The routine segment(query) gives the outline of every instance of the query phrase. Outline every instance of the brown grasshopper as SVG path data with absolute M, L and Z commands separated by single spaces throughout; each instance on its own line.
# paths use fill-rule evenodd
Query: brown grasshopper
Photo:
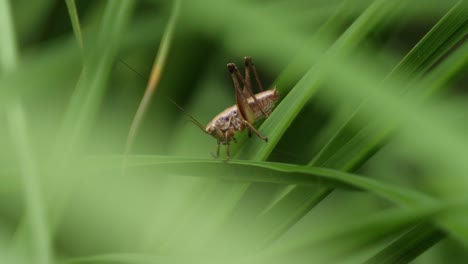
M 252 125 L 257 121 L 270 115 L 274 108 L 275 104 L 279 97 L 279 94 L 276 88 L 264 91 L 255 67 L 250 57 L 244 57 L 245 71 L 245 79 L 241 74 L 234 63 L 228 63 L 227 68 L 232 78 L 236 94 L 236 104 L 226 109 L 213 118 L 205 127 L 193 117 L 187 114 L 190 118 L 203 132 L 212 136 L 217 139 L 217 148 L 215 158 L 219 158 L 220 144 L 226 145 L 226 151 L 227 159 L 230 158 L 229 146 L 231 141 L 236 142 L 235 135 L 236 131 L 242 131 L 248 127 L 250 138 L 252 131 L 261 139 L 267 142 L 268 138 L 263 135 Z M 251 69 L 254 74 L 255 78 L 261 93 L 254 94 L 252 90 L 252 83 L 250 73 Z M 241 90 L 241 82 L 243 86 Z

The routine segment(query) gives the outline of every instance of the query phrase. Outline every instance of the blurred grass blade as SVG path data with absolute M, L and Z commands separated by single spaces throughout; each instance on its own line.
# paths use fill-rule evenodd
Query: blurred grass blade
M 22 58 L 21 63 L 21 70 L 10 71 L 0 75 L 0 87 L 14 87 L 15 91 L 13 92 L 12 89 L 0 89 L 0 102 L 6 102 L 8 97 L 15 93 L 20 97 L 31 97 L 40 95 L 48 92 L 58 80 L 45 75 L 43 71 L 46 68 L 58 76 L 71 79 L 76 77 L 76 73 L 79 69 L 80 59 L 79 53 L 74 41 L 65 40 L 64 42 L 50 44 L 43 48 L 43 53 L 41 53 Z M 35 89 L 40 86 L 43 89 Z M 6 47 L 2 45 L 0 49 Z M 1 39 L 6 40 L 6 37 Z
M 280 74 L 275 82 L 282 93 L 286 91 L 289 87 L 293 85 L 295 86 L 299 80 L 303 77 L 306 72 L 311 66 L 315 62 L 313 54 L 310 54 L 310 48 L 308 47 L 302 51 L 296 57 Z M 347 15 L 350 9 L 355 8 L 356 2 L 353 0 L 346 0 L 340 3 L 339 7 L 335 10 L 333 15 L 312 35 L 311 42 L 315 42 L 324 35 L 330 36 L 339 35 L 339 31 L 346 26 L 347 20 Z
M 57 137 L 52 159 L 53 164 L 50 168 L 51 179 L 55 180 L 57 184 L 61 186 L 49 194 L 47 198 L 51 200 L 52 204 L 50 209 L 52 213 L 51 220 L 52 229 L 55 230 L 62 214 L 63 208 L 75 180 L 72 173 L 68 173 L 70 161 L 74 155 L 81 153 L 86 145 L 89 134 L 98 114 L 107 87 L 106 83 L 119 48 L 135 4 L 135 0 L 126 1 L 108 1 L 104 11 L 102 21 L 98 30 L 98 34 L 91 44 L 84 43 L 84 64 L 79 79 L 68 106 Z
M 63 260 L 59 263 L 66 264 L 77 264 L 84 263 L 82 264 L 93 263 L 107 263 L 140 264 L 144 263 L 153 264 L 169 264 L 192 263 L 207 263 L 205 264 L 214 263 L 226 263 L 226 259 L 221 257 L 203 256 L 166 256 L 138 254 L 124 253 L 118 253 L 114 254 L 107 254 L 73 258 Z
M 373 2 L 353 23 L 339 38 L 320 60 L 317 64 L 312 66 L 304 76 L 284 99 L 273 113 L 261 126 L 260 131 L 269 136 L 269 140 L 268 144 L 256 141 L 252 142 L 244 147 L 239 155 L 247 159 L 264 160 L 269 156 L 281 137 L 304 106 L 316 92 L 322 83 L 325 73 L 321 69 L 321 63 L 327 63 L 328 60 L 337 57 L 347 57 L 357 45 L 365 39 L 367 35 L 390 21 L 388 18 L 396 14 L 403 5 L 402 1 L 383 1 L 379 0 Z M 244 186 L 249 189 L 246 195 L 237 206 L 238 208 L 243 207 L 243 201 L 250 203 L 257 201 L 261 201 L 266 199 L 258 197 L 260 186 Z M 253 206 L 249 213 L 244 211 L 238 214 L 249 216 L 259 213 L 263 205 Z M 325 197 L 329 191 L 318 190 L 317 197 Z M 307 195 L 311 194 L 312 189 L 307 189 Z M 273 197 L 265 198 L 271 201 Z M 298 200 L 305 200 L 301 198 Z
M 25 221 L 28 225 L 31 236 L 32 257 L 36 263 L 43 264 L 48 264 L 53 262 L 53 257 L 51 243 L 46 216 L 46 209 L 43 203 L 42 191 L 40 181 L 39 169 L 31 147 L 27 133 L 27 129 L 25 116 L 23 108 L 18 102 L 14 102 L 9 105 L 7 112 L 8 123 L 13 143 L 16 149 L 16 153 L 20 169 L 21 180 L 23 185 L 26 206 Z
M 128 171 L 132 173 L 131 175 L 142 177 L 154 177 L 158 175 L 171 174 L 182 176 L 214 178 L 224 180 L 247 182 L 261 182 L 290 185 L 290 184 L 311 185 L 325 185 L 342 188 L 346 188 L 363 190 L 371 192 L 381 197 L 406 206 L 411 206 L 432 201 L 432 199 L 423 194 L 407 190 L 378 182 L 369 178 L 335 170 L 282 163 L 254 161 L 232 160 L 228 163 L 215 160 L 181 158 L 165 156 L 128 156 Z M 118 162 L 123 158 L 119 157 L 108 157 L 106 158 L 90 158 L 86 164 L 86 167 L 93 168 L 101 168 L 104 170 L 110 170 L 111 174 L 115 175 Z
M 104 94 L 106 89 L 106 83 L 124 32 L 136 0 L 130 0 L 128 1 L 108 1 L 98 34 L 94 42 L 87 45 L 84 52 L 85 60 L 82 72 L 69 106 L 66 113 L 57 145 L 58 149 L 56 152 L 61 157 L 65 157 L 73 153 L 79 152 L 80 147 L 87 136 L 96 117 Z
M 331 140 L 310 164 L 312 166 L 326 166 L 351 171 L 356 169 L 367 160 L 387 139 L 394 126 L 382 127 L 378 128 L 372 123 L 356 132 L 351 128 L 355 122 L 354 118 L 360 114 L 356 113 Z M 437 61 L 443 55 L 442 51 L 445 51 L 457 44 L 466 29 L 466 17 L 462 16 L 464 10 L 458 5 L 453 8 L 414 48 L 410 54 L 404 58 L 386 79 L 391 79 L 400 74 L 400 71 L 411 71 L 416 77 Z M 287 215 L 292 217 L 279 224 L 275 231 L 267 233 L 272 239 L 291 226 L 328 194 L 332 189 L 317 189 L 298 186 L 289 192 L 279 200 L 275 204 L 264 216 L 269 217 L 278 214 L 280 209 L 289 208 Z M 455 64 L 449 68 L 438 77 L 439 80 L 447 80 L 446 75 L 464 70 Z M 256 226 L 263 226 L 267 218 L 261 218 Z M 439 87 L 446 84 L 440 81 L 433 84 Z M 433 90 L 435 86 L 425 86 L 426 91 Z M 458 53 L 454 58 L 461 59 L 463 63 L 463 57 L 456 57 L 463 54 Z M 288 201 L 300 201 L 299 205 Z M 316 194 L 311 197 L 311 192 Z M 339 155 L 340 159 L 334 156 Z
M 31 241 L 26 242 L 31 249 L 33 258 L 40 264 L 47 264 L 52 263 L 53 259 L 50 239 L 47 225 L 46 212 L 42 197 L 40 183 L 39 171 L 27 133 L 27 128 L 25 116 L 23 108 L 17 96 L 17 91 L 10 91 L 7 103 L 1 105 L 7 116 L 7 127 L 8 127 L 20 169 L 20 173 L 26 210 L 23 220 L 28 223 L 28 230 L 31 237 Z M 14 29 L 9 0 L 0 0 L 0 33 L 3 37 L 1 41 L 0 50 L 0 68 L 3 74 L 16 70 L 19 58 L 19 52 Z M 17 235 L 22 236 L 21 229 L 17 229 Z M 2 91 L 11 87 L 1 87 Z
M 174 0 L 171 14 L 168 22 L 163 34 L 161 41 L 150 75 L 145 92 L 139 105 L 136 113 L 132 121 L 125 146 L 124 154 L 126 154 L 130 151 L 141 123 L 144 118 L 144 116 L 150 105 L 152 98 L 156 92 L 159 83 L 165 66 L 174 34 L 180 11 L 181 0 Z M 125 160 L 123 164 L 123 169 L 125 169 Z
M 247 159 L 263 160 L 267 159 L 269 155 L 287 129 L 303 107 L 317 91 L 323 78 L 324 73 L 320 64 L 327 62 L 330 58 L 346 56 L 377 26 L 384 22 L 389 15 L 396 12 L 398 6 L 401 5 L 401 1 L 391 1 L 377 0 L 372 3 L 353 23 L 346 31 L 325 54 L 316 65 L 312 66 L 304 76 L 291 91 L 281 102 L 275 110 L 265 121 L 260 128 L 261 132 L 269 136 L 269 141 L 267 145 L 263 142 L 253 141 L 249 144 L 245 144 L 238 156 Z
M 15 264 L 36 263 L 269 263 L 404 263 L 430 260 L 436 264 L 467 260 L 468 230 L 468 162 L 468 98 L 465 90 L 468 65 L 468 0 L 390 1 L 383 0 L 273 1 L 183 0 L 163 1 L 88 1 L 66 0 L 0 1 L 0 125 L 0 206 L 0 262 Z M 236 134 L 239 144 L 232 144 L 231 153 L 239 156 L 229 161 L 208 158 L 215 139 L 201 135 L 195 126 L 184 126 L 177 110 L 160 95 L 164 93 L 182 105 L 193 106 L 190 112 L 204 120 L 236 102 L 225 64 L 230 61 L 239 62 L 243 56 L 253 56 L 265 84 L 278 87 L 282 103 L 257 129 L 271 140 L 267 144 L 255 137 L 247 141 L 247 130 Z M 138 77 L 118 62 L 123 60 L 136 69 L 153 68 L 145 92 L 134 88 Z M 155 149 L 160 155 L 131 155 L 135 152 L 154 154 Z M 146 122 L 151 110 L 155 110 L 152 122 Z M 183 158 L 169 153 L 185 153 Z
M 15 19 L 15 25 L 17 33 L 18 38 L 22 44 L 28 42 L 28 43 L 35 42 L 41 39 L 43 33 L 43 29 L 48 26 L 48 19 L 51 12 L 53 12 L 54 8 L 57 4 L 57 1 L 53 0 L 41 0 L 39 1 L 12 1 L 13 4 L 14 2 L 13 15 L 19 19 Z
M 411 210 L 405 209 L 391 209 L 358 221 L 350 219 L 350 223 L 341 223 L 339 227 L 332 228 L 323 231 L 313 237 L 307 237 L 286 245 L 279 243 L 273 245 L 264 251 L 265 255 L 272 254 L 268 259 L 273 259 L 277 258 L 284 259 L 290 258 L 296 261 L 308 259 L 318 263 L 342 263 L 339 261 L 351 260 L 369 248 L 375 246 L 389 238 L 399 234 L 403 230 L 410 228 L 416 224 L 423 222 L 428 222 L 447 211 L 451 209 L 457 210 L 449 204 L 447 205 L 438 205 L 420 206 Z M 391 262 L 394 263 L 403 263 L 401 262 Z
M 13 70 L 16 66 L 18 58 L 18 51 L 16 38 L 15 34 L 15 30 L 13 24 L 13 19 L 11 16 L 11 12 L 9 0 L 0 0 L 0 31 L 2 38 L 1 37 L 0 54 L 0 70 L 4 73 Z M 6 89 L 6 87 L 1 87 L 2 90 Z
M 326 63 L 329 59 L 337 57 L 346 57 L 371 32 L 379 26 L 383 26 L 387 22 L 385 19 L 394 14 L 401 8 L 402 2 L 398 1 L 390 1 L 376 0 L 367 8 L 326 52 L 323 56 L 319 56 L 317 49 L 310 49 L 310 57 L 316 56 L 320 58 L 319 62 L 311 67 L 302 78 L 281 102 L 275 110 L 265 121 L 259 129 L 263 134 L 268 135 L 269 140 L 267 144 L 260 141 L 252 141 L 248 144 L 244 144 L 240 151 L 236 156 L 244 159 L 261 160 L 266 160 L 280 139 L 304 106 L 317 91 L 321 83 L 325 73 L 321 69 L 321 63 Z M 245 223 L 244 219 L 248 219 L 260 212 L 264 204 L 254 205 L 260 201 L 271 200 L 273 197 L 258 197 L 265 192 L 261 191 L 264 185 L 244 185 L 239 187 L 232 200 L 236 203 L 232 212 L 231 221 L 226 229 L 233 229 L 232 224 L 241 226 Z M 246 210 L 237 211 L 237 208 L 249 208 Z M 237 219 L 234 215 L 241 215 L 241 219 Z M 249 206 L 244 206 L 245 203 L 249 203 Z
M 379 252 L 374 256 L 365 262 L 367 264 L 377 264 L 408 263 L 410 262 L 446 237 L 446 234 L 441 230 L 431 224 L 420 224 L 415 227 Z
M 456 45 L 460 39 L 465 36 L 467 28 L 466 22 L 467 22 L 466 10 L 462 1 L 452 8 L 399 63 L 385 79 L 384 83 L 403 76 L 409 79 L 415 80 L 429 68 L 435 64 L 448 50 Z M 349 160 L 347 151 L 342 153 L 340 149 L 348 146 L 347 142 L 351 141 L 359 132 L 353 132 L 352 126 L 366 109 L 361 106 L 350 118 L 336 134 L 326 145 L 314 159 L 311 163 L 315 165 L 337 167 L 336 163 L 341 163 L 339 166 L 346 170 L 352 170 L 360 166 L 363 162 L 355 158 L 353 163 Z M 364 142 L 360 148 L 364 151 L 367 149 L 373 149 L 382 142 L 380 141 L 371 148 Z M 406 86 L 401 89 L 408 90 L 412 86 Z M 332 163 L 327 161 L 333 159 Z M 342 158 L 343 162 L 338 161 Z
M 130 153 L 139 129 L 146 113 L 150 106 L 152 99 L 156 93 L 159 84 L 167 61 L 179 18 L 182 0 L 173 0 L 171 13 L 162 35 L 157 53 L 154 60 L 150 76 L 143 96 L 139 104 L 130 126 L 126 140 L 123 155 L 124 157 L 121 163 L 121 174 L 127 174 L 127 155 Z M 150 243 L 151 239 L 148 239 L 152 232 L 150 230 L 144 240 L 142 248 L 147 248 Z
M 66 3 L 71 22 L 75 36 L 80 48 L 83 50 L 83 41 L 80 23 L 77 11 L 75 0 L 66 0 Z

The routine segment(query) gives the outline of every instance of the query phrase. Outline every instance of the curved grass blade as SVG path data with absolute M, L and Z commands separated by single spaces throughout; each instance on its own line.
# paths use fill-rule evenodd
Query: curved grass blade
M 415 80 L 429 68 L 435 64 L 449 49 L 454 47 L 466 34 L 467 24 L 466 10 L 460 2 L 450 10 L 403 59 L 392 71 L 385 79 L 383 83 L 405 76 L 409 80 Z M 328 166 L 327 161 L 332 158 L 336 159 L 333 153 L 340 153 L 341 146 L 346 146 L 346 142 L 352 140 L 355 135 L 360 133 L 349 133 L 351 127 L 362 114 L 365 110 L 365 107 L 360 107 L 343 126 L 314 159 L 310 164 Z M 358 163 L 351 163 L 343 165 L 343 167 L 350 170 L 361 165 Z M 404 86 L 405 92 L 412 86 Z M 344 157 L 345 162 L 348 159 Z
M 27 232 L 30 233 L 31 241 L 25 242 L 31 244 L 32 250 L 32 256 L 35 262 L 42 264 L 47 264 L 52 263 L 53 257 L 50 234 L 48 229 L 47 216 L 46 218 L 47 211 L 43 201 L 43 196 L 41 190 L 40 177 L 38 165 L 31 148 L 31 143 L 27 134 L 27 129 L 24 111 L 22 105 L 18 102 L 12 102 L 9 106 L 7 113 L 8 121 L 11 137 L 16 149 L 16 153 L 20 167 L 21 182 L 24 187 L 24 192 L 26 207 L 26 212 L 23 223 L 27 223 L 28 227 Z M 20 227 L 18 231 L 16 239 L 26 240 L 27 236 Z
M 197 261 L 197 256 L 165 256 L 130 253 L 117 253 L 113 254 L 109 253 L 111 254 L 96 255 L 81 257 L 66 259 L 62 260 L 60 263 L 64 264 L 97 263 L 124 263 L 133 264 L 131 263 L 139 264 L 180 263 L 220 263 L 220 259 L 213 260 L 206 258 Z
M 103 17 L 99 29 L 95 38 L 89 38 L 93 40 L 90 44 L 85 43 L 84 58 L 84 65 L 67 109 L 57 137 L 52 159 L 58 166 L 51 166 L 50 171 L 51 179 L 55 180 L 62 188 L 56 189 L 50 194 L 50 198 L 53 202 L 49 209 L 54 213 L 51 217 L 51 225 L 53 230 L 55 229 L 62 213 L 63 207 L 73 185 L 72 183 L 75 179 L 71 177 L 63 177 L 63 175 L 71 175 L 66 172 L 73 156 L 80 153 L 87 142 L 88 137 L 97 115 L 107 88 L 106 84 L 123 38 L 125 30 L 133 11 L 136 0 L 130 0 L 128 1 L 110 1 L 106 4 Z
M 387 19 L 389 15 L 395 12 L 395 8 L 402 4 L 398 1 L 387 1 L 379 0 L 373 2 L 353 23 L 325 54 L 317 65 L 312 66 L 299 82 L 281 102 L 272 114 L 265 121 L 259 129 L 270 138 L 268 144 L 256 141 L 244 146 L 244 147 L 237 156 L 247 159 L 263 160 L 267 159 L 269 155 L 293 120 L 318 89 L 321 83 L 325 73 L 321 69 L 321 63 L 325 63 L 332 58 L 345 56 L 351 52 L 368 34 Z
M 411 209 L 391 209 L 358 221 L 352 221 L 339 227 L 331 228 L 328 230 L 320 232 L 313 237 L 309 237 L 284 245 L 281 243 L 277 243 L 264 250 L 263 255 L 268 256 L 266 260 L 281 259 L 285 259 L 289 258 L 293 263 L 302 260 L 314 260 L 319 263 L 340 263 L 345 260 L 349 261 L 360 257 L 359 254 L 380 243 L 385 243 L 385 241 L 400 234 L 402 230 L 414 230 L 413 226 L 423 222 L 429 222 L 448 211 L 461 209 L 457 205 L 449 204 L 433 204 Z M 403 263 L 401 262 L 391 262 L 394 263 Z
M 334 137 L 314 160 L 309 165 L 333 167 L 349 171 L 353 171 L 366 161 L 384 143 L 393 130 L 393 126 L 376 129 L 374 123 L 350 135 L 344 128 L 352 125 L 355 121 L 351 118 L 337 135 L 344 135 Z M 405 57 L 387 79 L 391 79 L 401 71 L 423 71 L 435 63 L 442 54 L 440 50 L 445 50 L 456 45 L 466 29 L 466 17 L 460 16 L 465 11 L 456 5 L 428 34 L 413 50 L 409 55 Z M 268 221 L 272 215 L 276 215 L 281 211 L 283 215 L 285 210 L 289 211 L 285 214 L 292 216 L 285 223 L 278 223 L 276 230 L 267 234 L 272 240 L 293 224 L 331 192 L 331 189 L 313 189 L 300 186 L 289 192 L 274 204 L 272 208 L 266 212 L 256 226 L 262 226 Z M 454 64 L 452 60 L 443 64 L 443 68 L 426 78 L 434 83 L 428 85 L 428 80 L 421 85 L 427 94 L 428 91 L 434 91 L 447 84 L 442 80 L 450 80 L 449 76 L 458 74 L 463 71 L 463 63 L 467 62 L 462 49 L 450 58 L 459 62 Z M 288 201 L 300 201 L 299 205 Z M 337 159 L 333 156 L 339 154 L 341 158 Z M 432 51 L 426 55 L 427 48 Z M 310 192 L 317 192 L 313 197 Z M 278 235 L 273 235 L 276 231 Z
M 53 258 L 51 243 L 48 231 L 46 215 L 46 210 L 43 202 L 40 183 L 39 169 L 37 163 L 28 134 L 28 130 L 23 106 L 15 90 L 11 90 L 7 99 L 1 110 L 5 111 L 7 119 L 7 126 L 9 130 L 14 149 L 14 154 L 17 158 L 20 169 L 21 182 L 23 186 L 24 204 L 25 202 L 26 212 L 23 218 L 23 223 L 27 223 L 27 229 L 18 228 L 15 239 L 15 244 L 22 243 L 30 247 L 31 252 L 27 252 L 32 255 L 34 260 L 41 264 L 47 264 L 52 262 Z M 3 37 L 1 41 L 0 50 L 0 70 L 4 73 L 8 73 L 16 70 L 19 63 L 19 48 L 17 43 L 10 4 L 8 0 L 0 1 L 0 33 Z M 26 235 L 30 235 L 30 241 L 25 239 Z M 11 87 L 1 87 L 0 89 L 4 90 Z
M 0 7 L 0 33 L 2 34 L 2 38 L 0 48 L 0 68 L 2 71 L 2 73 L 8 72 L 14 70 L 14 69 L 18 63 L 19 52 L 13 22 L 12 14 L 9 1 L 5 0 L 5 1 L 0 2 L 1 6 Z M 2 87 L 1 90 L 7 89 L 6 87 Z
M 398 263 L 408 263 L 423 253 L 431 247 L 439 242 L 447 236 L 443 231 L 431 224 L 420 224 L 415 227 L 379 252 L 364 263 L 368 264 L 379 263 L 385 264 Z
M 401 2 L 397 1 L 390 2 L 378 0 L 373 2 L 332 46 L 327 51 L 324 56 L 319 56 L 318 51 L 327 49 L 315 47 L 310 49 L 311 57 L 315 54 L 315 57 L 320 57 L 320 61 L 315 65 L 308 69 L 304 76 L 282 101 L 274 112 L 268 117 L 259 129 L 263 134 L 268 135 L 269 141 L 267 144 L 257 141 L 252 141 L 245 145 L 236 156 L 247 159 L 258 160 L 266 160 L 282 136 L 304 106 L 317 91 L 325 74 L 321 69 L 321 64 L 326 63 L 329 59 L 337 57 L 348 56 L 351 52 L 367 35 L 378 27 L 383 25 L 388 17 L 397 12 L 397 7 L 401 8 Z M 232 218 L 233 222 L 240 223 L 241 226 L 252 217 L 263 209 L 264 204 L 252 205 L 258 201 L 271 201 L 272 197 L 259 197 L 263 192 L 264 185 L 245 185 L 239 187 L 233 200 L 236 204 L 232 214 L 237 215 L 241 215 L 242 219 Z M 275 22 L 269 17 L 262 18 L 262 20 L 274 24 Z M 246 211 L 238 212 L 236 208 L 251 208 Z M 243 206 L 247 202 L 249 206 Z M 232 229 L 232 227 L 228 227 L 225 229 Z
M 176 24 L 178 20 L 180 11 L 181 0 L 174 0 L 171 14 L 169 20 L 162 37 L 159 49 L 155 58 L 145 92 L 139 105 L 136 113 L 132 121 L 129 131 L 125 147 L 124 154 L 128 154 L 133 144 L 137 132 L 140 126 L 146 112 L 150 104 L 152 98 L 156 92 L 159 83 L 164 69 L 175 30 Z M 124 171 L 125 168 L 125 160 L 122 166 Z
M 115 58 L 127 24 L 132 11 L 135 4 L 134 0 L 121 2 L 115 1 L 109 2 L 106 7 L 101 26 L 94 42 L 87 45 L 83 55 L 85 59 L 83 69 L 65 116 L 61 131 L 58 140 L 58 149 L 59 157 L 70 155 L 68 154 L 79 152 L 79 147 L 85 137 L 86 138 L 96 116 L 106 88 L 106 83 Z
M 262 182 L 286 185 L 296 184 L 303 185 L 326 185 L 341 188 L 362 190 L 371 192 L 383 198 L 402 205 L 409 206 L 430 202 L 431 200 L 428 196 L 388 184 L 384 184 L 372 179 L 348 173 L 330 169 L 303 166 L 299 165 L 256 161 L 232 160 L 228 163 L 221 161 L 206 159 L 197 159 L 163 156 L 136 156 L 130 155 L 128 158 L 128 172 L 135 177 L 157 177 L 157 175 L 163 175 L 172 174 L 180 176 L 211 178 L 241 182 Z M 87 160 L 85 165 L 90 168 L 96 168 L 100 170 L 106 170 L 113 175 L 115 175 L 115 169 L 119 167 L 117 164 L 123 157 L 108 157 L 106 158 L 92 158 Z
M 239 155 L 248 159 L 261 160 L 265 160 L 269 155 L 278 142 L 281 137 L 300 111 L 320 87 L 325 74 L 321 69 L 321 64 L 327 64 L 329 59 L 348 56 L 370 32 L 384 26 L 390 21 L 389 17 L 395 15 L 402 6 L 402 2 L 374 1 L 353 23 L 326 53 L 316 65 L 312 66 L 304 76 L 284 99 L 273 113 L 261 126 L 260 131 L 269 136 L 269 140 L 268 144 L 261 144 L 264 142 L 252 142 L 244 147 Z M 269 200 L 271 203 L 276 194 L 272 197 L 259 197 L 263 192 L 261 190 L 263 186 L 259 185 L 245 186 L 239 192 L 246 192 L 244 196 L 237 206 L 239 208 L 243 207 L 244 200 L 248 202 Z M 326 197 L 330 190 L 319 189 L 314 191 L 315 187 L 305 190 L 305 195 L 310 196 L 311 193 L 318 192 L 312 196 L 318 198 Z M 239 214 L 250 218 L 262 211 L 264 204 L 260 204 L 247 212 L 244 211 Z M 298 201 L 304 201 L 304 196 L 298 199 Z M 240 219 L 235 221 L 243 223 Z M 264 222 L 259 226 L 264 226 Z M 291 212 L 290 216 L 295 215 Z
M 83 50 L 83 41 L 82 37 L 81 28 L 77 11 L 76 6 L 75 0 L 66 0 L 66 3 L 70 18 L 75 36 L 81 50 Z

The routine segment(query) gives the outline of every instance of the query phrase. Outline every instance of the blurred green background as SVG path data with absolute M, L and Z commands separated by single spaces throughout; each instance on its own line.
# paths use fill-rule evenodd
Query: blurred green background
M 465 263 L 468 259 L 468 129 L 467 125 L 468 43 L 468 1 L 300 0 L 240 1 L 212 0 L 99 0 L 0 0 L 0 259 L 0 263 L 424 263 Z M 219 159 L 213 159 L 217 141 L 199 130 L 170 100 L 174 101 L 205 125 L 218 113 L 235 103 L 235 92 L 225 64 L 233 61 L 243 71 L 243 56 L 252 56 L 265 87 L 279 89 L 281 101 L 271 116 L 256 125 L 269 142 L 240 133 L 231 147 L 232 160 L 226 161 L 224 145 Z M 154 73 L 161 78 L 147 82 Z

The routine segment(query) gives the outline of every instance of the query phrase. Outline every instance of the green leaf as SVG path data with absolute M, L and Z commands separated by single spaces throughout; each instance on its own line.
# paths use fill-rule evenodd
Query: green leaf
M 353 127 L 362 114 L 358 111 L 368 111 L 366 107 L 360 107 L 321 151 L 310 164 L 314 165 L 331 167 L 351 171 L 356 169 L 370 158 L 386 141 L 388 137 L 393 130 L 393 126 L 377 126 L 373 123 L 361 128 L 355 133 Z M 465 11 L 458 5 L 451 10 L 414 48 L 398 65 L 385 80 L 390 80 L 400 75 L 400 71 L 410 71 L 417 76 L 415 72 L 420 73 L 436 62 L 439 57 L 450 47 L 454 46 L 466 30 L 466 17 L 461 16 Z M 286 229 L 291 226 L 315 205 L 331 190 L 327 189 L 315 190 L 299 186 L 291 191 L 281 199 L 301 202 L 301 206 L 291 204 L 285 205 L 280 199 L 270 210 L 281 210 L 286 207 L 299 209 L 286 213 L 292 217 L 285 221 L 290 224 L 279 223 L 277 230 L 270 233 L 281 234 Z M 426 86 L 424 91 L 430 91 L 445 84 L 439 80 L 447 80 L 446 75 L 464 69 L 458 65 L 466 61 L 463 57 L 459 57 L 460 53 L 453 57 L 460 61 L 456 64 L 452 64 L 453 68 L 445 68 L 444 73 L 438 73 L 437 80 L 432 86 Z M 310 196 L 310 192 L 317 192 L 323 195 Z M 431 77 L 432 82 L 437 77 Z M 258 221 L 260 227 L 263 221 Z M 276 214 L 267 212 L 266 215 Z
M 366 264 L 377 263 L 408 263 L 418 256 L 426 251 L 435 244 L 436 244 L 446 237 L 446 234 L 436 227 L 431 224 L 419 224 L 402 236 L 379 252 L 374 256 L 365 262 Z
M 79 19 L 76 6 L 75 0 L 66 0 L 66 4 L 68 9 L 69 14 L 73 29 L 75 36 L 80 48 L 83 49 L 83 41 Z
M 332 186 L 337 188 L 356 189 L 368 191 L 380 196 L 381 197 L 406 206 L 410 206 L 431 201 L 432 200 L 422 194 L 378 182 L 369 178 L 331 169 L 313 167 L 290 164 L 256 161 L 232 160 L 228 162 L 215 160 L 201 159 L 181 158 L 166 156 L 134 156 L 130 155 L 128 159 L 129 175 L 141 177 L 155 177 L 170 174 L 174 174 L 180 176 L 201 177 L 244 182 L 261 182 L 288 185 L 321 185 Z M 85 167 L 107 169 L 111 175 L 118 174 L 119 164 L 121 157 L 91 158 Z
M 106 84 L 122 38 L 129 20 L 135 1 L 131 0 L 122 2 L 111 1 L 107 4 L 97 36 L 93 43 L 88 44 L 84 43 L 85 48 L 84 55 L 85 59 L 82 72 L 73 95 L 62 126 L 62 130 L 58 138 L 58 150 L 56 152 L 66 156 L 77 151 L 83 140 L 87 135 L 97 115 L 104 94 L 106 90 Z
M 404 245 L 400 244 L 398 249 L 403 251 L 412 245 L 417 246 L 424 246 L 420 242 L 427 245 L 429 237 L 409 237 L 413 230 L 419 229 L 411 227 L 422 222 L 428 222 L 440 215 L 448 211 L 449 205 L 430 205 L 428 206 L 422 206 L 410 210 L 406 209 L 392 209 L 358 220 L 349 220 L 349 223 L 339 223 L 340 226 L 336 226 L 324 230 L 320 230 L 314 237 L 292 242 L 285 245 L 279 242 L 266 249 L 258 258 L 265 263 L 269 261 L 279 261 L 289 259 L 295 263 L 306 260 L 323 263 L 336 263 L 344 261 L 360 263 L 367 253 L 372 247 L 386 242 L 385 240 L 399 235 L 402 230 L 410 229 L 410 231 L 403 235 L 400 241 L 406 241 Z M 387 259 L 381 258 L 378 260 L 387 261 L 382 263 L 407 263 L 400 259 L 393 258 L 394 262 L 388 262 L 392 256 L 387 255 Z M 423 252 L 420 247 L 418 252 Z M 415 254 L 416 250 L 411 253 Z

